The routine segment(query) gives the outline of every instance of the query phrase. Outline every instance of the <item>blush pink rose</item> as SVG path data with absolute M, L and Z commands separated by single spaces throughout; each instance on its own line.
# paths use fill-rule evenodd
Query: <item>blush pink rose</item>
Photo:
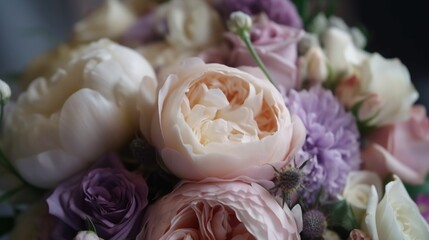
M 414 106 L 411 110 L 411 116 L 409 120 L 405 122 L 401 122 L 383 127 L 375 131 L 369 138 L 369 143 L 362 153 L 362 157 L 364 162 L 365 168 L 377 172 L 383 177 L 389 173 L 393 173 L 397 175 L 403 180 L 410 183 L 418 184 L 423 182 L 429 170 L 429 120 L 426 114 L 426 109 L 422 106 Z
M 252 25 L 251 39 L 256 51 L 267 68 L 274 81 L 282 88 L 286 90 L 297 87 L 298 86 L 297 59 L 297 44 L 303 35 L 302 31 L 298 29 L 280 25 L 270 21 L 261 21 Z M 236 35 L 232 33 L 227 33 L 226 36 L 228 40 L 232 43 L 232 50 L 229 55 L 228 65 L 236 67 L 237 66 L 257 66 L 249 51 L 242 40 Z
M 300 119 L 290 113 L 284 102 L 280 93 L 267 79 L 260 78 L 235 68 L 231 68 L 220 64 L 206 64 L 199 59 L 193 58 L 186 61 L 169 75 L 159 91 L 157 108 L 152 125 L 152 141 L 162 157 L 162 161 L 171 172 L 180 178 L 190 180 L 200 180 L 210 177 L 225 179 L 230 179 L 241 176 L 246 176 L 257 180 L 272 179 L 275 173 L 272 166 L 279 169 L 287 164 L 296 150 L 301 147 L 305 139 L 306 131 Z
M 299 239 L 299 235 L 302 225 L 302 218 L 300 210 L 293 212 L 287 208 L 283 209 L 276 201 L 271 194 L 258 184 L 249 184 L 241 182 L 217 182 L 215 183 L 186 183 L 180 186 L 171 193 L 160 199 L 148 209 L 144 217 L 142 230 L 136 239 L 156 240 L 173 239 L 210 239 L 214 240 L 233 239 L 267 239 L 274 240 Z

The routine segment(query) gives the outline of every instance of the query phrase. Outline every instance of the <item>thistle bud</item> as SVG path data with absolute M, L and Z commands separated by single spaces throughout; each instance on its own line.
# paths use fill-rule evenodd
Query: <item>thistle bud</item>
M 284 170 L 277 172 L 276 177 L 276 185 L 277 185 L 279 189 L 286 193 L 290 193 L 295 191 L 299 189 L 301 187 L 303 180 L 303 176 L 302 172 L 298 169 L 293 167 L 286 167 Z
M 229 21 L 227 22 L 227 26 L 229 30 L 230 31 L 237 34 L 238 33 L 244 31 L 250 31 L 250 30 L 252 26 L 252 20 L 250 16 L 245 13 L 240 11 L 236 11 L 236 12 L 231 13 Z
M 320 211 L 316 209 L 313 209 L 308 211 L 304 213 L 303 218 L 303 229 L 301 233 L 302 237 L 306 239 L 314 239 L 321 238 L 323 234 L 327 227 L 327 223 L 325 215 Z

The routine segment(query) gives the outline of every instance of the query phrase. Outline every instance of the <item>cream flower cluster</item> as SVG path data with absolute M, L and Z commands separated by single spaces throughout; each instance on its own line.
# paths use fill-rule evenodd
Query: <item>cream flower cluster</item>
M 63 180 L 72 176 L 87 167 L 102 154 L 109 149 L 115 149 L 122 146 L 131 137 L 137 122 L 136 97 L 142 92 L 148 92 L 147 96 L 154 96 L 157 84 L 154 71 L 147 61 L 134 51 L 107 40 L 101 40 L 76 50 L 65 68 L 60 68 L 49 78 L 39 78 L 34 80 L 25 92 L 20 95 L 10 112 L 6 113 L 4 136 L 4 143 L 7 155 L 24 179 L 33 184 L 40 187 L 53 187 Z M 142 106 L 149 118 L 155 100 L 146 98 Z

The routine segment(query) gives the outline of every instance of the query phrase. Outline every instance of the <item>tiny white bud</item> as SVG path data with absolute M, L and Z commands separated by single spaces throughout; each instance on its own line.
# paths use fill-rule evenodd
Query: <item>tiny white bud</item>
M 312 82 L 321 82 L 325 81 L 328 77 L 328 72 L 327 59 L 322 49 L 318 46 L 312 46 L 308 51 L 305 57 L 306 57 L 307 63 L 307 78 Z
M 75 236 L 74 240 L 103 240 L 103 239 L 98 237 L 96 233 L 92 231 L 81 231 Z
M 236 33 L 237 33 L 241 31 L 248 31 L 251 29 L 252 25 L 252 20 L 250 16 L 245 13 L 240 11 L 236 11 L 231 14 L 230 17 L 229 21 L 227 23 L 228 28 L 231 32 Z
M 359 109 L 358 110 L 358 120 L 365 121 L 375 117 L 379 112 L 382 106 L 382 100 L 379 95 L 375 94 L 371 94 L 363 98 L 362 103 Z
M 0 79 L 0 100 L 3 105 L 10 97 L 11 95 L 11 90 L 8 84 Z

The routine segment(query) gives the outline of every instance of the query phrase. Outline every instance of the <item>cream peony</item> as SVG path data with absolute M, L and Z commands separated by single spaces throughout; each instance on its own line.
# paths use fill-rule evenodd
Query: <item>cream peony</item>
M 153 204 L 147 211 L 143 220 L 143 228 L 137 239 L 153 240 L 176 239 L 211 239 L 215 240 L 234 239 L 256 239 L 287 240 L 300 239 L 299 233 L 302 229 L 302 214 L 299 205 L 291 211 L 287 206 L 283 209 L 269 192 L 256 183 L 249 184 L 237 181 L 235 182 L 195 183 L 185 183 Z
M 159 92 L 157 108 L 153 123 L 152 134 L 153 141 L 160 153 L 167 168 L 180 178 L 195 180 L 203 179 L 207 177 L 231 178 L 243 175 L 260 179 L 271 179 L 274 173 L 271 164 L 281 168 L 286 164 L 289 156 L 302 145 L 305 137 L 305 130 L 299 118 L 292 116 L 285 106 L 281 95 L 268 80 L 259 78 L 237 69 L 218 64 L 205 64 L 200 59 L 194 58 L 186 61 L 174 72 L 165 81 Z
M 382 196 L 382 182 L 380 178 L 376 173 L 368 171 L 355 171 L 349 173 L 343 193 L 343 196 L 351 206 L 355 215 L 359 223 L 362 219 L 367 207 L 369 195 L 371 194 L 371 186 L 374 186 L 377 191 L 378 196 Z
M 75 24 L 72 37 L 74 41 L 81 42 L 90 42 L 102 38 L 106 38 L 115 39 L 119 37 L 136 21 L 136 17 L 121 1 L 117 0 L 106 0 L 97 10 L 87 17 L 81 20 Z
M 7 114 L 3 138 L 7 155 L 24 179 L 37 186 L 47 188 L 56 186 L 60 182 L 84 169 L 106 151 L 119 147 L 129 139 L 137 125 L 136 96 L 140 94 L 139 104 L 143 117 L 151 119 L 155 98 L 156 85 L 155 74 L 152 68 L 145 59 L 132 50 L 116 44 L 108 40 L 101 40 L 77 50 L 64 69 L 58 69 L 56 73 L 48 79 L 40 78 L 34 80 L 25 92 L 20 95 L 16 103 Z M 149 125 L 143 131 L 149 131 Z
M 369 124 L 373 125 L 380 126 L 408 119 L 410 110 L 413 104 L 418 99 L 418 94 L 411 81 L 408 69 L 397 59 L 386 59 L 376 53 L 370 54 L 356 47 L 348 33 L 338 29 L 332 28 L 326 32 L 324 40 L 326 55 L 333 69 L 334 75 L 341 79 L 340 83 L 335 91 L 341 102 L 349 108 L 366 97 L 375 95 L 378 99 L 379 103 L 376 117 L 370 120 Z
M 401 180 L 395 176 L 395 180 L 387 184 L 385 190 L 385 194 L 381 201 L 378 204 L 378 193 L 374 186 L 371 189 L 371 194 L 368 200 L 368 204 L 365 218 L 363 223 L 363 227 L 369 234 L 373 240 L 384 239 L 394 240 L 409 239 L 429 239 L 429 225 L 421 215 L 417 206 L 408 194 Z

